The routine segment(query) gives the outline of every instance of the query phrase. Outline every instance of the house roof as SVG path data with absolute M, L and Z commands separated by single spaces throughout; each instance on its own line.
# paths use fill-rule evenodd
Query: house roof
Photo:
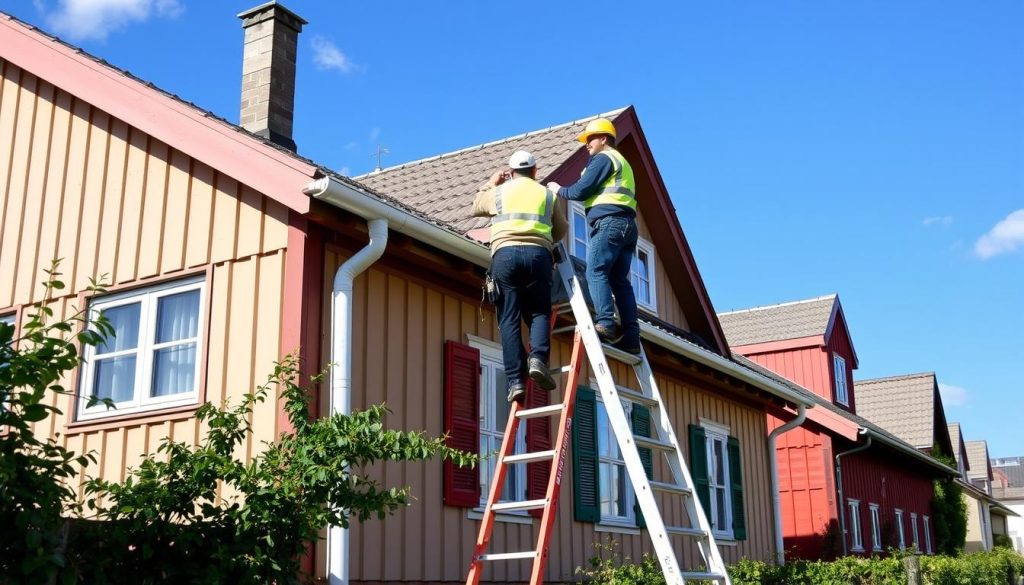
M 1000 458 L 991 459 L 990 463 L 993 469 L 997 469 L 1005 475 L 1011 488 L 1017 487 L 1024 488 L 1024 458 L 1016 457 Z
M 923 449 L 929 449 L 936 443 L 935 410 L 941 407 L 934 372 L 922 373 L 866 380 L 855 381 L 855 389 L 857 400 L 857 412 L 862 416 L 887 429 L 909 443 Z
M 839 407 L 831 402 L 783 376 L 737 353 L 733 353 L 733 359 L 743 365 L 790 388 L 812 402 L 816 408 L 808 412 L 808 418 L 829 430 L 856 442 L 857 438 L 834 427 L 834 421 L 843 421 L 865 431 L 881 443 L 941 471 L 958 475 L 957 472 L 936 459 L 924 453 L 892 433 L 873 422 Z M 830 416 L 822 417 L 819 412 L 827 412 Z
M 616 118 L 627 109 L 622 108 L 590 117 L 399 165 L 355 177 L 357 181 L 400 201 L 422 214 L 436 218 L 452 225 L 464 233 L 489 226 L 490 219 L 486 217 L 471 217 L 472 202 L 482 182 L 496 170 L 507 167 L 508 157 L 517 150 L 523 149 L 532 153 L 538 164 L 538 180 L 543 182 L 581 149 L 580 144 L 575 139 L 588 122 L 598 117 Z
M 969 464 L 971 469 L 967 474 L 969 479 L 979 479 L 992 480 L 992 472 L 989 463 L 987 444 L 985 440 L 966 441 L 965 447 Z
M 836 293 L 817 298 L 727 312 L 718 313 L 718 316 L 730 346 L 734 347 L 815 336 L 826 336 L 834 317 L 838 299 Z
M 949 423 L 947 426 L 948 432 L 953 450 L 953 456 L 958 465 L 961 464 L 961 452 L 963 449 L 963 438 L 960 426 L 958 423 Z M 963 463 L 964 469 L 970 469 L 969 462 L 965 460 Z

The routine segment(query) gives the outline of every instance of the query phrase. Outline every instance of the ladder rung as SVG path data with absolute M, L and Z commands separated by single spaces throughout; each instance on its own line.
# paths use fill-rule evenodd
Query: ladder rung
M 710 572 L 705 572 L 681 571 L 680 576 L 687 580 L 722 580 L 726 578 L 723 574 Z
M 616 385 L 616 389 L 621 396 L 633 402 L 641 404 L 650 407 L 659 407 L 659 402 L 655 399 L 645 395 L 638 391 L 628 387 Z
M 529 559 L 537 557 L 537 551 L 524 551 L 526 552 L 502 553 L 484 554 L 477 556 L 478 560 L 483 561 L 512 560 L 519 559 Z
M 523 501 L 505 502 L 494 504 L 491 508 L 493 512 L 498 512 L 521 511 L 546 508 L 548 500 L 544 499 L 529 500 Z
M 565 303 L 560 303 L 553 306 L 553 308 L 557 314 L 564 314 L 572 312 L 572 307 L 571 302 L 563 302 Z
M 664 527 L 667 533 L 696 537 L 706 537 L 707 533 L 703 532 L 700 528 L 685 527 L 668 526 Z
M 564 333 L 573 332 L 576 330 L 576 325 L 570 325 L 556 328 L 551 332 L 555 335 Z
M 640 356 L 628 353 L 608 344 L 602 344 L 606 356 L 609 358 L 634 366 L 638 365 L 643 362 Z
M 644 447 L 672 452 L 676 452 L 676 447 L 670 443 L 664 442 L 658 440 L 640 436 L 634 436 L 634 439 L 638 447 Z
M 541 451 L 529 453 L 512 455 L 505 457 L 503 461 L 507 464 L 518 463 L 526 463 L 553 459 L 555 452 L 554 450 L 548 450 L 544 451 Z
M 549 371 L 553 374 L 564 374 L 569 373 L 572 369 L 571 363 L 570 365 L 563 366 Z
M 554 404 L 531 409 L 521 410 L 516 413 L 517 418 L 524 419 L 536 418 L 560 413 L 564 407 L 562 403 Z
M 653 481 L 649 481 L 649 484 L 653 490 L 668 493 L 672 493 L 680 495 L 688 495 L 692 494 L 692 490 L 684 486 L 669 483 Z

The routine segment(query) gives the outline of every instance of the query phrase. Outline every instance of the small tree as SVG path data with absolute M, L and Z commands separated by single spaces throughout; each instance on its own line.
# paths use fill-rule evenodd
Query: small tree
M 382 425 L 387 409 L 375 405 L 364 411 L 309 420 L 307 391 L 294 382 L 299 376 L 295 357 L 288 357 L 276 365 L 267 382 L 235 407 L 203 405 L 195 415 L 209 430 L 200 446 L 164 439 L 155 456 L 148 456 L 121 485 L 94 478 L 87 483 L 87 492 L 109 503 L 98 507 L 99 517 L 109 521 L 102 537 L 85 539 L 81 544 L 100 543 L 86 580 L 94 584 L 116 580 L 113 576 L 131 574 L 138 583 L 188 582 L 231 583 L 293 583 L 299 579 L 299 562 L 306 547 L 326 525 L 348 526 L 351 517 L 361 521 L 375 516 L 380 518 L 409 503 L 409 489 L 381 486 L 364 474 L 363 467 L 381 460 L 412 461 L 447 457 L 462 465 L 473 464 L 477 457 L 446 447 L 443 439 L 426 438 L 423 433 L 386 430 Z M 237 449 L 251 432 L 252 406 L 267 399 L 278 386 L 293 430 L 286 433 L 247 463 L 235 457 Z M 239 495 L 235 498 L 219 498 L 227 489 Z
M 40 583 L 53 579 L 59 569 L 68 563 L 65 552 L 67 527 L 61 513 L 81 510 L 76 491 L 67 483 L 78 475 L 80 469 L 96 458 L 92 453 L 77 455 L 63 447 L 54 437 L 37 437 L 32 425 L 62 411 L 52 405 L 52 394 L 71 394 L 60 384 L 64 374 L 80 364 L 80 354 L 76 342 L 82 346 L 98 344 L 111 329 L 105 320 L 99 319 L 90 331 L 80 327 L 85 315 L 79 311 L 69 318 L 50 323 L 54 318 L 53 309 L 48 304 L 56 292 L 65 288 L 57 270 L 58 261 L 54 261 L 47 273 L 44 301 L 33 307 L 22 327 L 22 336 L 15 338 L 15 327 L 0 322 L 0 527 L 0 579 L 5 583 Z M 91 291 L 103 290 L 93 283 Z

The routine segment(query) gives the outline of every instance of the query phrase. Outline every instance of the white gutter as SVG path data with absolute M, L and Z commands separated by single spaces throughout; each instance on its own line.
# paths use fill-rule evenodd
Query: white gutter
M 778 469 L 775 448 L 777 437 L 786 432 L 802 424 L 806 418 L 806 406 L 798 405 L 797 417 L 772 431 L 768 437 L 768 456 L 770 467 L 771 488 L 773 496 L 773 506 L 775 530 L 776 564 L 780 566 L 785 565 L 785 556 L 782 519 L 781 514 L 781 500 L 779 489 Z
M 865 444 L 835 455 L 839 512 L 840 520 L 840 532 L 843 544 L 843 556 L 846 556 L 848 552 L 847 545 L 847 537 L 845 511 L 841 462 L 842 457 L 860 452 L 868 449 L 872 444 L 872 436 L 866 428 L 860 428 L 859 434 L 867 436 L 867 440 Z
M 946 472 L 954 476 L 958 476 L 959 472 L 936 459 L 922 452 L 910 445 L 898 440 L 894 440 L 865 427 L 861 427 L 860 432 L 866 434 L 875 438 L 882 443 L 914 458 L 932 467 Z

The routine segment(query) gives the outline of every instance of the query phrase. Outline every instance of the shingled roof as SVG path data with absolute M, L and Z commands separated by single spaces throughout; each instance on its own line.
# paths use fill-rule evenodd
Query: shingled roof
M 972 480 L 976 479 L 991 480 L 992 476 L 988 453 L 987 444 L 985 440 L 965 441 L 965 448 L 968 460 L 970 464 L 971 470 L 967 472 L 968 477 Z
M 575 138 L 588 122 L 598 117 L 614 119 L 626 109 L 622 108 L 613 111 L 551 127 L 380 170 L 353 178 L 361 183 L 401 202 L 419 213 L 454 226 L 465 233 L 489 226 L 489 217 L 471 217 L 471 206 L 479 186 L 496 170 L 506 167 L 509 156 L 517 150 L 523 149 L 532 153 L 538 163 L 538 178 L 541 182 L 583 147 Z
M 947 426 L 948 432 L 952 446 L 954 459 L 958 465 L 961 464 L 961 452 L 964 444 L 961 428 L 959 423 L 949 423 Z M 963 462 L 964 470 L 969 469 L 969 461 L 964 460 Z
M 767 342 L 787 340 L 827 334 L 838 300 L 837 295 L 833 294 L 816 298 L 717 314 L 730 346 L 734 347 Z
M 885 428 L 905 441 L 921 449 L 930 449 L 936 441 L 935 416 L 936 408 L 942 408 L 938 396 L 937 385 L 934 373 L 929 372 L 892 377 L 855 381 L 858 414 Z M 948 431 L 948 427 L 942 430 Z

